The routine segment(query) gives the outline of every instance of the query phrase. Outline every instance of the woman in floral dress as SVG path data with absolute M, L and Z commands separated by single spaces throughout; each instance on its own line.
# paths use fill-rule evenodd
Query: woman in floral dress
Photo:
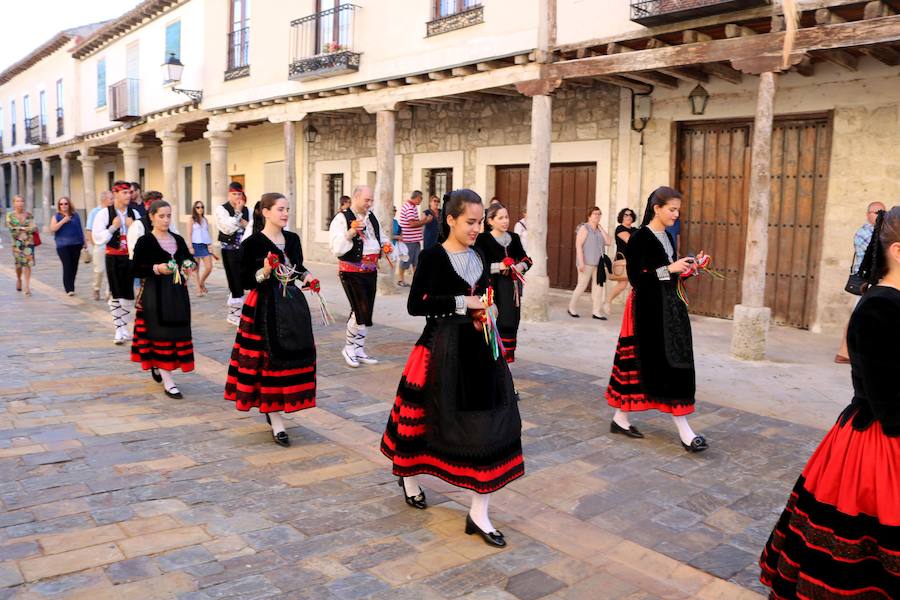
M 14 261 L 17 279 L 16 291 L 23 291 L 22 280 L 23 273 L 25 278 L 24 290 L 27 297 L 31 295 L 30 286 L 31 270 L 35 263 L 34 245 L 34 234 L 37 230 L 32 214 L 26 211 L 24 198 L 17 194 L 13 199 L 13 211 L 7 213 L 6 224 L 11 236 Z

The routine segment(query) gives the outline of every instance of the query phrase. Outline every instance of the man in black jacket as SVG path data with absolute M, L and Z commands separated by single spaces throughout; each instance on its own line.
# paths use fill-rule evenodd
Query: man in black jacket
M 232 182 L 229 186 L 228 201 L 215 209 L 216 225 L 219 231 L 218 240 L 221 245 L 223 263 L 230 292 L 227 302 L 228 308 L 227 321 L 235 326 L 239 325 L 244 296 L 240 273 L 241 252 L 240 247 L 244 231 L 248 226 L 250 217 L 242 184 L 238 182 Z

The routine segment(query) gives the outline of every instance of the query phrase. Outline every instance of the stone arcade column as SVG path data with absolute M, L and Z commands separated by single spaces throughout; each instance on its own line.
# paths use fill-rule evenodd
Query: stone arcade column
M 210 182 L 211 188 L 210 192 L 211 202 L 214 207 L 222 204 L 227 200 L 228 184 L 228 171 L 227 156 L 228 140 L 233 134 L 229 131 L 222 131 L 212 130 L 204 133 L 204 137 L 209 140 L 210 148 Z M 252 205 L 248 208 L 252 210 Z
M 528 275 L 528 293 L 523 297 L 522 316 L 526 321 L 539 322 L 549 321 L 549 305 L 548 294 L 550 285 L 547 267 L 547 242 L 552 120 L 552 98 L 550 94 L 562 83 L 558 78 L 524 82 L 517 85 L 518 91 L 532 98 L 531 137 L 527 202 L 528 228 L 527 252 L 533 261 L 533 266 Z
M 99 157 L 87 154 L 83 151 L 79 156 L 78 159 L 82 167 L 83 189 L 85 207 L 92 206 L 99 206 L 99 197 L 96 193 L 95 188 L 95 165 Z
M 51 164 L 50 159 L 46 157 L 41 157 L 42 185 L 42 228 L 44 232 L 48 232 L 50 223 L 51 213 L 51 199 L 52 193 Z
M 61 195 L 71 199 L 71 160 L 67 154 L 63 152 L 60 156 L 61 186 Z M 87 200 L 85 200 L 85 207 L 87 203 Z
M 396 105 L 373 108 L 367 107 L 367 111 L 376 115 L 376 181 L 374 193 L 374 211 L 380 223 L 382 230 L 386 233 L 391 231 L 394 182 L 396 110 Z M 395 276 L 388 265 L 387 261 L 383 261 L 382 268 L 378 276 L 378 285 L 377 290 L 379 294 L 389 295 L 398 293 L 395 281 Z
M 16 161 L 10 163 L 10 203 L 13 196 L 21 194 L 20 188 L 19 165 Z
M 132 141 L 123 141 L 117 145 L 123 151 L 124 173 L 124 179 L 129 182 L 135 182 L 139 181 L 139 165 L 138 167 L 139 151 L 142 146 L 140 143 Z
M 34 197 L 34 178 L 33 165 L 30 159 L 23 161 L 25 172 L 25 194 L 26 210 L 33 213 L 35 208 Z
M 184 137 L 184 133 L 173 129 L 168 129 L 157 133 L 156 137 L 162 141 L 162 166 L 164 179 L 163 192 L 164 199 L 172 205 L 174 219 L 186 209 L 189 215 L 191 211 L 191 207 L 181 207 L 179 203 L 178 182 L 178 161 L 179 141 Z
M 290 229 L 295 230 L 298 217 L 298 210 L 296 176 L 296 133 L 297 125 L 296 121 L 291 120 L 287 120 L 283 122 L 284 136 L 284 188 L 283 193 L 288 201 L 291 213 L 291 218 Z
M 6 188 L 5 164 L 0 163 L 0 208 L 7 208 L 9 205 L 10 197 L 7 195 Z

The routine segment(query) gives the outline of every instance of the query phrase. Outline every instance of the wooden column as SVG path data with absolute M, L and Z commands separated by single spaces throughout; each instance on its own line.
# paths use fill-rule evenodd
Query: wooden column
M 215 207 L 221 205 L 227 200 L 228 186 L 228 176 L 227 153 L 228 140 L 233 134 L 229 131 L 213 131 L 204 132 L 204 137 L 208 139 L 210 144 L 210 184 L 211 188 L 210 192 L 211 204 Z M 254 205 L 248 202 L 250 211 Z
M 767 255 L 769 210 L 771 193 L 770 180 L 771 151 L 776 85 L 776 74 L 770 70 L 760 74 L 752 149 L 747 232 L 743 270 L 741 303 L 735 306 L 733 333 L 731 346 L 732 354 L 737 358 L 748 360 L 761 360 L 765 358 L 768 330 L 771 317 L 771 309 L 764 306 Z
M 292 223 L 291 229 L 295 229 L 298 222 L 297 186 L 296 181 L 296 131 L 297 125 L 295 121 L 288 120 L 283 123 L 284 131 L 284 194 L 289 204 Z
M 178 178 L 178 160 L 179 142 L 184 136 L 183 132 L 171 128 L 157 133 L 156 137 L 162 141 L 162 165 L 164 180 L 163 192 L 164 198 L 172 207 L 173 219 L 177 220 L 179 214 L 191 214 L 191 207 L 179 207 Z
M 61 190 L 61 195 L 71 199 L 71 160 L 67 154 L 65 153 L 60 155 Z
M 51 174 L 51 164 L 50 159 L 46 157 L 40 159 L 41 165 L 42 187 L 42 227 L 45 232 L 49 231 L 49 227 L 51 215 L 51 198 L 53 194 Z
M 388 237 L 392 227 L 392 209 L 394 205 L 393 191 L 394 185 L 396 107 L 379 107 L 374 110 L 366 109 L 376 114 L 376 181 L 374 193 L 374 212 L 379 221 L 383 232 Z M 378 278 L 378 293 L 388 295 L 397 293 L 394 274 L 391 270 L 386 261 L 382 261 L 382 268 Z
M 123 151 L 124 174 L 124 180 L 131 182 L 139 182 L 139 165 L 138 167 L 139 151 L 142 146 L 140 143 L 132 141 L 123 141 L 117 145 Z
M 96 193 L 95 188 L 95 165 L 100 157 L 89 155 L 83 151 L 79 156 L 79 161 L 82 167 L 83 190 L 85 209 L 89 206 L 95 207 L 99 205 L 99 197 Z

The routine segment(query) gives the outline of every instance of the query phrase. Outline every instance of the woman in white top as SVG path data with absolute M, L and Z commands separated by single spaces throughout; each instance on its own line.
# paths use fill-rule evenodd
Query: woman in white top
M 205 283 L 211 272 L 213 255 L 209 250 L 209 246 L 212 242 L 209 224 L 204 215 L 205 211 L 204 203 L 197 201 L 192 208 L 192 229 L 191 233 L 192 253 L 198 265 L 197 287 L 199 296 L 203 296 L 208 292 Z

